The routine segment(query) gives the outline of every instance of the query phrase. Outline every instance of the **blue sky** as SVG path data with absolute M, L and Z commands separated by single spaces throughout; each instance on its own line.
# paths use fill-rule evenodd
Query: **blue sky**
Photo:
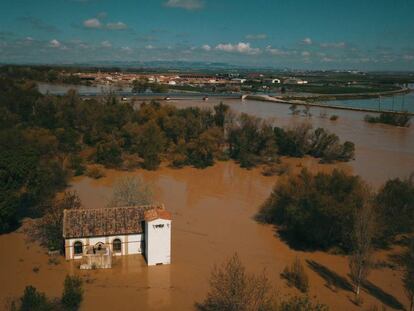
M 0 0 L 0 62 L 27 63 L 64 63 L 102 61 L 151 61 L 155 60 L 225 62 L 238 65 L 284 67 L 300 69 L 351 69 L 374 70 L 414 70 L 414 0 L 349 0 L 345 1 L 299 0 L 293 1 L 263 0 L 102 0 Z

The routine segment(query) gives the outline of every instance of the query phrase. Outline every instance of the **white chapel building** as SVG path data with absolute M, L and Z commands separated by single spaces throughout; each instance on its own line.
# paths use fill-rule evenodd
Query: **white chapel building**
M 94 209 L 78 209 L 64 210 L 63 223 L 63 237 L 65 241 L 65 256 L 67 260 L 76 259 L 88 260 L 90 266 L 97 265 L 101 268 L 111 268 L 112 256 L 128 255 L 144 253 L 148 265 L 171 264 L 171 213 L 164 209 L 164 205 L 152 205 L 148 206 L 119 207 Z

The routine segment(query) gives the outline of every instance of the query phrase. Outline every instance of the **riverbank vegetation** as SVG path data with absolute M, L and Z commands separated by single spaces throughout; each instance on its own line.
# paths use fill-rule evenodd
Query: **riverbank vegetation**
M 386 112 L 382 112 L 379 116 L 376 116 L 366 115 L 364 119 L 366 122 L 373 123 L 379 123 L 392 125 L 404 127 L 409 127 L 410 123 L 411 117 L 407 112 L 403 113 Z
M 312 249 L 333 250 L 348 253 L 358 251 L 361 256 L 368 256 L 371 242 L 377 246 L 391 245 L 401 234 L 410 234 L 414 232 L 414 189 L 413 176 L 404 180 L 398 179 L 391 179 L 375 194 L 358 176 L 351 176 L 341 171 L 335 170 L 331 173 L 319 173 L 314 175 L 304 169 L 296 176 L 290 176 L 283 182 L 278 183 L 257 216 L 258 220 L 277 225 L 282 236 L 294 247 L 302 249 Z M 364 230 L 363 237 L 360 232 Z M 367 207 L 372 205 L 372 209 Z
M 38 92 L 35 84 L 30 82 L 21 83 L 8 79 L 0 79 L 0 185 L 1 193 L 0 214 L 0 232 L 10 231 L 17 227 L 21 218 L 28 216 L 35 217 L 41 216 L 57 191 L 64 189 L 69 176 L 85 174 L 98 179 L 103 174 L 100 166 L 127 170 L 140 167 L 154 171 L 163 162 L 175 167 L 191 165 L 200 169 L 212 165 L 215 161 L 231 159 L 248 168 L 258 165 L 275 163 L 281 155 L 301 157 L 307 154 L 320 158 L 321 162 L 348 161 L 354 157 L 354 145 L 350 142 L 340 143 L 338 137 L 321 129 L 314 130 L 305 125 L 287 129 L 276 127 L 261 119 L 246 114 L 236 115 L 224 104 L 216 105 L 213 110 L 190 107 L 182 110 L 170 105 L 162 105 L 156 102 L 144 103 L 136 107 L 129 103 L 120 102 L 112 95 L 102 99 L 81 99 L 73 90 L 64 96 L 43 95 Z

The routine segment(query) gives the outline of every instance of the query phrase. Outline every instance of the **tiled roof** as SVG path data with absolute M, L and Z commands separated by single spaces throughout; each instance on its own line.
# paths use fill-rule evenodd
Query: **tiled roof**
M 154 211 L 151 220 L 158 218 L 171 217 L 170 213 L 165 210 L 163 205 L 150 205 L 146 206 L 121 207 L 92 209 L 78 209 L 64 210 L 63 225 L 63 238 L 76 238 L 115 235 L 136 234 L 144 232 L 142 223 L 146 218 L 146 212 Z
M 172 217 L 171 213 L 162 208 L 154 208 L 156 209 L 151 209 L 144 212 L 144 217 L 145 221 L 151 221 L 157 219 L 162 219 L 171 220 L 172 218 Z

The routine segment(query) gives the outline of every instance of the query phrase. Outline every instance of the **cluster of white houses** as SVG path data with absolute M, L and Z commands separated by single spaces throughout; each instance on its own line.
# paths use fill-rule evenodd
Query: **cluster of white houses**
M 166 210 L 163 205 L 150 205 L 148 206 L 138 206 L 92 209 L 73 209 L 64 211 L 63 222 L 63 236 L 65 240 L 65 256 L 67 260 L 76 259 L 83 259 L 85 263 L 85 268 L 91 268 L 91 264 L 99 268 L 110 268 L 112 256 L 136 254 L 144 254 L 148 265 L 170 264 L 171 260 L 171 213 Z

